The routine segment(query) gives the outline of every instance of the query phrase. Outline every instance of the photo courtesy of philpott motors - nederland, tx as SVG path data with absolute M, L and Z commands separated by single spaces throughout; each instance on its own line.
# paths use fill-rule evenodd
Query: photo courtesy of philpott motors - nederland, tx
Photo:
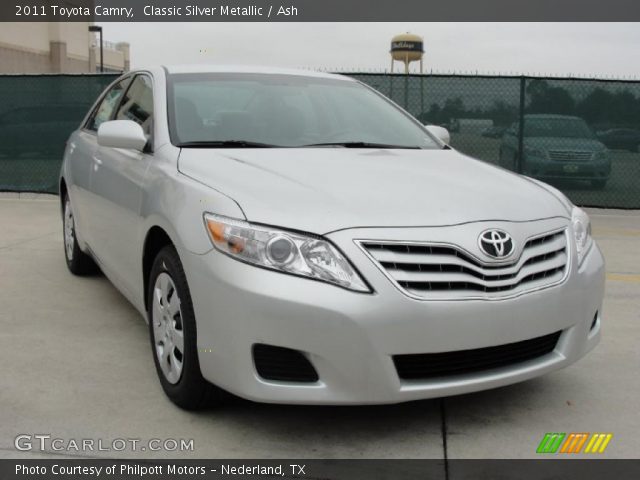
M 142 465 L 128 462 L 123 464 L 85 466 L 75 465 L 64 465 L 54 464 L 49 467 L 42 465 L 26 465 L 17 463 L 15 467 L 15 474 L 28 476 L 49 474 L 57 476 L 73 475 L 80 476 L 89 476 L 97 478 L 115 475 L 129 475 L 139 477 L 150 475 L 207 475 L 207 467 L 201 466 L 173 464 L 157 465 Z M 243 464 L 235 465 L 223 464 L 212 471 L 225 475 L 258 475 L 283 476 L 288 473 L 305 476 L 305 465 L 292 464 L 288 465 L 248 465 Z

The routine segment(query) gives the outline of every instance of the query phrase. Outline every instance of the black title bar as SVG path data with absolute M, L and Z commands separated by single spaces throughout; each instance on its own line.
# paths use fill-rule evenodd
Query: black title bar
M 0 460 L 0 476 L 3 480 L 26 479 L 53 480 L 99 479 L 122 480 L 141 479 L 166 480 L 263 479 L 300 480 L 304 479 L 357 480 L 391 479 L 396 480 L 462 480 L 489 479 L 512 480 L 602 480 L 610 478 L 617 480 L 637 480 L 640 476 L 640 460 L 551 459 L 539 460 L 254 460 L 158 460 L 86 459 L 72 460 L 51 458 L 44 460 Z
M 259 0 L 46 0 L 3 0 L 0 4 L 0 21 L 6 22 L 49 21 L 78 22 L 232 22 L 236 21 L 251 22 L 301 22 L 318 21 L 322 22 L 471 21 L 625 21 L 640 21 L 640 3 L 636 0 L 401 0 L 292 0 L 285 1 Z

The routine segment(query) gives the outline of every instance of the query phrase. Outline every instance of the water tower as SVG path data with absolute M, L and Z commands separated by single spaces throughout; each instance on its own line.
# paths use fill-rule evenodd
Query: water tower
M 405 67 L 405 74 L 409 74 L 409 63 L 415 61 L 420 61 L 420 71 L 422 74 L 423 68 L 423 55 L 424 51 L 423 46 L 423 38 L 417 35 L 411 34 L 407 32 L 407 33 L 394 36 L 391 41 L 391 48 L 390 52 L 391 56 L 391 72 L 393 72 L 394 61 L 400 61 L 404 63 Z

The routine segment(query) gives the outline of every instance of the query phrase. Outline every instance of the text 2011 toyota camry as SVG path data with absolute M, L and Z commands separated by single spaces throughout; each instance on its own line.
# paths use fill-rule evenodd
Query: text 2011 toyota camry
M 591 237 L 589 217 L 554 188 L 465 156 L 446 145 L 446 130 L 424 126 L 380 94 L 352 79 L 326 74 L 271 69 L 207 67 L 163 67 L 129 73 L 110 85 L 69 140 L 60 179 L 66 260 L 70 271 L 80 275 L 98 266 L 148 320 L 151 345 L 160 381 L 166 394 L 180 407 L 195 408 L 220 398 L 223 391 L 263 402 L 326 404 L 390 403 L 475 391 L 522 381 L 570 365 L 588 352 L 599 340 L 604 281 L 604 259 Z

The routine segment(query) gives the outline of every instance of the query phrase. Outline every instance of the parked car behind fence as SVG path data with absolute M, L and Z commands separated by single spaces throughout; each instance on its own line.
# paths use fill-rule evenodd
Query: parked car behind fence
M 531 114 L 524 116 L 523 151 L 521 169 L 524 174 L 543 180 L 576 180 L 589 181 L 593 187 L 601 189 L 605 187 L 611 171 L 611 162 L 608 149 L 595 135 L 583 119 L 573 116 L 546 114 Z M 519 140 L 518 142 L 519 123 L 515 123 L 505 132 L 500 149 L 499 164 L 513 170 L 518 163 Z

